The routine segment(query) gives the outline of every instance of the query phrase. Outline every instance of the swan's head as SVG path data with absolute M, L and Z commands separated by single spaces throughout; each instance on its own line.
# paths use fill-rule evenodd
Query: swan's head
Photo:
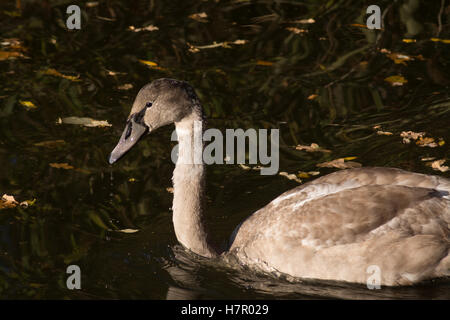
M 142 137 L 160 127 L 180 121 L 200 107 L 198 99 L 192 87 L 187 82 L 164 78 L 156 80 L 144 86 L 137 95 L 134 102 L 124 130 L 117 145 L 111 153 L 109 159 L 109 163 L 112 164 L 118 160 L 130 150 Z

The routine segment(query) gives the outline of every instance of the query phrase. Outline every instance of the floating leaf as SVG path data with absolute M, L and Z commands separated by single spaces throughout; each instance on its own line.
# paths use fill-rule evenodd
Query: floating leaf
M 202 13 L 197 13 L 189 15 L 188 17 L 191 19 L 195 20 L 199 22 L 206 23 L 209 21 L 206 18 L 209 16 L 204 12 L 200 12 Z
M 21 52 L 9 51 L 0 51 L 0 61 L 5 60 L 12 58 L 17 58 L 17 57 L 21 58 L 25 58 L 25 57 Z
M 299 171 L 297 174 L 298 177 L 304 179 L 310 178 L 311 176 L 315 176 L 320 174 L 320 172 L 318 171 L 311 171 L 307 172 Z
M 116 230 L 114 231 L 125 233 L 135 233 L 139 231 L 138 229 L 132 229 L 128 228 L 126 229 Z
M 408 61 L 419 60 L 424 60 L 423 56 L 419 54 L 420 55 L 414 56 L 409 56 L 404 54 L 392 52 L 389 50 L 384 48 L 379 51 L 383 53 L 396 64 L 401 64 L 406 65 L 407 60 Z
M 143 64 L 144 64 L 149 67 L 153 69 L 161 70 L 162 71 L 166 70 L 165 68 L 159 67 L 157 63 L 151 61 L 143 60 L 139 59 L 138 61 Z
M 416 39 L 402 39 L 403 42 L 408 43 L 415 43 L 416 41 Z
M 4 194 L 0 200 L 0 209 L 5 209 L 17 207 L 18 203 L 15 199 L 14 196 L 9 196 L 11 195 Z
M 22 207 L 27 208 L 34 205 L 36 203 L 36 199 L 32 199 L 34 200 L 27 200 L 20 202 L 19 206 L 20 205 Z
M 389 136 L 394 134 L 391 132 L 379 130 L 376 131 L 377 135 L 385 135 Z
M 310 97 L 309 95 L 307 99 L 309 100 L 313 100 L 317 98 L 319 96 L 316 94 L 311 94 Z
M 322 163 L 315 165 L 318 167 L 333 167 L 341 169 L 356 168 L 362 167 L 362 164 L 358 163 L 359 162 L 347 161 L 348 160 L 354 159 L 357 157 L 347 157 L 345 158 L 340 158 L 327 162 Z
M 430 161 L 435 160 L 435 157 L 425 157 L 421 158 L 421 161 Z
M 440 42 L 446 44 L 450 44 L 450 39 L 446 39 L 434 38 L 429 39 L 434 42 Z
M 443 166 L 443 164 L 447 161 L 444 159 L 440 159 L 442 160 L 437 160 L 432 162 L 427 165 L 429 165 L 435 170 L 437 171 L 444 172 L 448 171 L 450 168 L 447 166 Z
M 153 25 L 150 25 L 145 27 L 139 28 L 137 28 L 133 26 L 129 26 L 129 30 L 133 31 L 133 32 L 150 31 L 150 32 L 153 31 L 159 30 L 159 28 Z
M 279 172 L 279 175 L 283 176 L 289 179 L 290 180 L 297 181 L 295 182 L 302 183 L 302 180 L 298 178 L 295 174 L 289 174 L 286 172 Z
M 168 187 L 167 186 L 166 191 L 173 194 L 174 190 L 174 188 L 172 187 Z
M 313 18 L 309 18 L 307 19 L 295 20 L 290 23 L 293 23 L 308 24 L 312 24 L 316 22 Z
M 231 46 L 232 44 L 237 45 L 243 45 L 249 41 L 247 40 L 239 39 L 232 42 L 228 42 L 228 41 L 218 43 L 216 42 L 212 42 L 214 43 L 210 45 L 200 46 L 196 46 L 189 43 L 186 44 L 189 46 L 189 51 L 194 53 L 198 52 L 203 49 L 209 49 L 221 47 L 226 48 L 231 48 L 230 44 Z
M 111 76 L 122 75 L 127 73 L 124 72 L 118 72 L 105 69 L 106 70 L 108 75 Z
M 14 197 L 10 195 L 4 194 L 0 200 L 0 209 L 5 209 L 14 208 L 19 205 L 20 206 L 26 208 L 29 206 L 34 205 L 34 204 L 36 201 L 36 199 L 31 200 L 27 200 L 19 203 Z
M 72 81 L 82 81 L 78 78 L 81 76 L 71 76 L 65 75 L 52 68 L 51 68 L 41 72 L 46 75 L 50 75 L 63 78 Z
M 438 145 L 435 141 L 434 138 L 430 137 L 421 137 L 416 141 L 416 145 L 420 146 L 421 147 L 429 147 L 433 148 L 438 147 Z
M 110 127 L 113 126 L 107 122 L 109 121 L 103 120 L 95 120 L 91 118 L 85 117 L 67 117 L 65 118 L 58 118 L 57 123 L 58 124 L 67 124 L 82 125 L 88 127 Z
M 144 60 L 140 60 L 138 61 L 146 65 L 153 67 L 158 65 L 157 63 L 150 61 Z
M 245 170 L 251 170 L 251 167 L 247 166 L 243 164 L 239 164 L 240 167 Z
M 64 169 L 68 170 L 73 169 L 75 168 L 67 163 L 50 163 L 49 166 L 55 168 L 60 169 Z
M 391 53 L 387 55 L 387 57 L 394 61 L 395 64 L 401 64 L 406 65 L 406 62 L 409 61 L 414 60 L 413 58 L 407 55 L 396 53 Z
M 129 83 L 122 85 L 117 87 L 117 89 L 122 90 L 129 90 L 133 88 L 133 85 Z
M 16 38 L 6 38 L 8 39 L 3 39 L 0 43 L 0 45 L 4 46 L 17 51 L 27 51 L 23 46 L 22 42 L 20 39 Z
M 386 81 L 390 83 L 391 83 L 392 86 L 401 86 L 406 83 L 409 82 L 402 76 L 397 75 L 395 76 L 391 76 L 384 79 Z
M 422 137 L 427 133 L 423 132 L 418 132 L 418 133 L 411 131 L 402 131 L 400 135 L 403 139 L 403 143 L 407 144 L 411 142 L 411 140 L 416 140 Z
M 90 8 L 95 7 L 99 5 L 99 2 L 97 1 L 89 1 L 91 2 L 87 2 L 85 3 L 86 7 Z
M 28 110 L 31 109 L 37 109 L 37 107 L 33 102 L 29 101 L 25 101 L 19 100 L 19 103 L 23 106 L 27 108 Z
M 247 166 L 243 164 L 239 164 L 240 167 L 245 170 L 253 170 L 258 171 L 262 169 L 263 168 L 265 167 L 263 167 L 258 165 L 256 166 L 252 166 L 254 167 Z M 226 157 L 225 161 L 228 161 L 229 161 Z
M 304 150 L 308 152 L 319 152 L 330 153 L 331 151 L 326 149 L 320 148 L 318 144 L 314 143 L 313 142 L 310 146 L 304 145 L 298 145 L 294 148 L 297 150 Z
M 306 29 L 302 29 L 294 27 L 288 27 L 285 29 L 295 34 L 301 34 L 306 33 L 309 31 Z

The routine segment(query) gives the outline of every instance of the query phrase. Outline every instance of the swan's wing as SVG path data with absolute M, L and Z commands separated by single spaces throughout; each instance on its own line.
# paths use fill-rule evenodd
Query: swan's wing
M 336 189 L 336 185 L 329 185 L 326 191 L 326 184 L 315 184 L 319 187 L 316 191 L 317 197 L 310 200 L 304 200 L 311 196 L 311 187 L 298 190 L 293 196 L 286 197 L 280 201 L 275 200 L 245 220 L 237 230 L 231 249 L 242 247 L 267 244 L 273 242 L 280 242 L 286 247 L 292 246 L 294 248 L 301 246 L 317 249 L 363 241 L 384 232 L 393 231 L 399 234 L 411 235 L 420 234 L 439 234 L 445 237 L 450 237 L 450 203 L 447 191 L 440 192 L 433 189 L 392 185 L 373 185 L 351 188 Z M 333 187 L 336 192 L 332 193 Z
M 405 171 L 400 169 L 393 168 L 373 167 L 360 168 L 338 171 L 321 177 L 302 185 L 288 191 L 273 200 L 273 203 L 280 204 L 284 201 L 289 201 L 304 202 L 319 198 L 329 194 L 357 187 L 373 185 L 395 185 L 426 188 L 434 189 L 450 193 L 450 180 L 439 176 L 427 175 Z

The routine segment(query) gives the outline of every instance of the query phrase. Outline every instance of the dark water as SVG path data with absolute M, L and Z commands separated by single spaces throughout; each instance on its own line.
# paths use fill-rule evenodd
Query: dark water
M 107 165 L 107 158 L 118 139 L 135 95 L 141 86 L 156 78 L 167 77 L 187 80 L 194 86 L 203 103 L 210 127 L 219 128 L 280 128 L 280 172 L 317 171 L 316 164 L 343 157 L 353 157 L 364 166 L 387 166 L 450 177 L 449 172 L 435 171 L 420 158 L 448 159 L 450 139 L 450 100 L 449 96 L 450 44 L 430 38 L 450 39 L 450 4 L 439 1 L 378 1 L 384 18 L 383 30 L 370 30 L 354 24 L 365 24 L 367 1 L 269 1 L 103 1 L 94 2 L 21 0 L 1 2 L 0 7 L 1 52 L 17 52 L 13 58 L 5 59 L 5 53 L 0 54 L 0 194 L 14 195 L 18 201 L 37 199 L 33 206 L 0 210 L 0 298 L 94 298 L 299 298 L 450 298 L 448 281 L 431 282 L 412 287 L 368 290 L 365 286 L 311 281 L 294 283 L 244 270 L 233 270 L 217 262 L 193 257 L 178 247 L 171 223 L 171 175 L 174 166 L 170 160 L 172 127 L 161 129 L 144 140 L 114 167 Z M 208 218 L 217 238 L 226 238 L 241 220 L 283 192 L 299 184 L 280 175 L 263 176 L 235 165 L 215 165 L 208 168 Z M 425 132 L 439 144 L 434 148 L 402 143 L 401 131 Z M 57 119 L 70 116 L 89 117 L 110 122 L 113 127 L 89 127 L 56 123 Z M 83 9 L 81 31 L 68 31 L 65 25 L 67 5 L 76 3 Z M 82 273 L 82 290 L 69 291 L 66 287 L 66 267 L 72 264 L 80 265 Z M 316 143 L 332 153 L 297 151 L 294 146 Z M 394 87 L 385 78 L 401 74 L 408 82 Z M 382 48 L 414 59 L 396 63 Z M 207 48 L 191 53 L 193 46 L 203 46 L 228 41 L 228 47 Z M 141 27 L 152 24 L 160 30 L 133 32 L 128 26 Z M 79 81 L 44 73 L 52 68 L 67 76 L 79 76 Z M 208 15 L 198 21 L 188 16 L 202 11 Z M 150 68 L 138 60 L 154 61 L 160 68 Z M 71 169 L 53 168 L 51 163 L 67 163 Z M 127 234 L 114 231 L 127 228 L 138 229 L 137 233 Z M 38 108 L 28 109 L 19 102 L 31 101 Z M 339 169 L 320 168 L 320 176 Z M 297 20 L 314 18 L 316 23 L 302 24 Z M 393 135 L 378 135 L 376 130 L 389 131 Z M 133 86 L 127 90 L 117 88 L 126 84 Z M 9 44 L 12 38 L 20 42 L 16 46 Z

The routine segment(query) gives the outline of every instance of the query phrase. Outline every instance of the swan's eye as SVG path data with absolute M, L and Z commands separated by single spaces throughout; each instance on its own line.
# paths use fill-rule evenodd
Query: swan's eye
M 151 102 L 147 102 L 145 106 L 146 108 L 150 108 L 152 105 L 152 103 Z

